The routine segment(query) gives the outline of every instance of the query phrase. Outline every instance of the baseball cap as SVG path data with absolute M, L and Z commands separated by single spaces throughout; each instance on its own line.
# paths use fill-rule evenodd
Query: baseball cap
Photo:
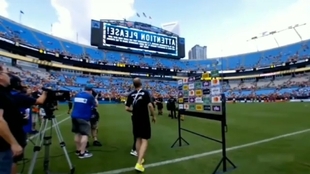
M 93 85 L 92 85 L 89 84 L 85 86 L 84 90 L 89 91 L 91 91 L 93 89 Z

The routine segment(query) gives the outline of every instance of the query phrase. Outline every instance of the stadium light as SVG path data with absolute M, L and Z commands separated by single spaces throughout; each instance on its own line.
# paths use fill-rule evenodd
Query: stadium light
M 302 37 L 301 36 L 297 30 L 295 29 L 302 26 L 305 26 L 307 24 L 305 23 L 302 24 L 297 24 L 293 26 L 289 26 L 288 29 L 293 29 L 301 41 L 303 41 Z
M 279 33 L 279 31 L 273 31 L 268 33 L 270 34 L 268 35 L 272 35 L 274 39 L 274 40 L 276 43 L 279 48 L 280 46 L 277 40 L 274 35 L 277 33 Z
M 308 23 L 304 23 L 302 24 L 298 24 L 292 25 L 287 28 L 281 30 L 268 32 L 266 31 L 261 33 L 260 35 L 252 37 L 251 39 L 247 40 L 247 42 L 259 39 L 260 38 L 272 35 L 278 47 L 280 46 L 277 40 L 274 35 L 281 32 L 288 30 L 293 29 L 297 35 L 300 39 L 302 42 L 303 40 L 301 36 L 297 30 L 295 29 L 302 26 L 304 26 Z M 255 44 L 257 49 L 257 51 L 259 51 L 258 48 L 257 44 Z

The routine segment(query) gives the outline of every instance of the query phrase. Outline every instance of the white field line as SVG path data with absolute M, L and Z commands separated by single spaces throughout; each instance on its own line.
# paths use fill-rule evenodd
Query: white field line
M 163 161 L 149 164 L 145 165 L 146 168 L 149 168 L 161 166 L 169 164 L 181 162 L 189 160 L 203 157 L 208 156 L 215 154 L 221 153 L 223 151 L 220 149 L 218 150 L 216 150 L 199 154 L 183 157 L 170 160 Z M 303 130 L 286 134 L 258 141 L 241 145 L 230 147 L 225 150 L 230 151 L 231 151 L 245 148 L 261 144 L 273 141 L 284 138 L 301 134 L 305 133 L 310 132 L 310 129 L 306 129 L 304 130 Z M 108 171 L 104 172 L 94 173 L 92 174 L 117 174 L 127 172 L 134 171 L 134 168 L 132 167 L 128 167 L 130 168 L 124 168 Z

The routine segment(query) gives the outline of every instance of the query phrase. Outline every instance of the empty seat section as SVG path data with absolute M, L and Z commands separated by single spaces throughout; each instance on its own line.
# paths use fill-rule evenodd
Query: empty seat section
M 61 42 L 65 48 L 66 52 L 67 50 L 67 53 L 73 54 L 72 55 L 80 56 L 85 54 L 84 53 L 83 50 L 82 45 L 77 44 L 69 41 L 61 40 Z
M 57 38 L 42 32 L 35 32 L 35 34 L 38 39 L 41 43 L 46 49 L 46 50 L 51 51 L 53 51 L 64 52 L 63 48 L 60 43 L 59 39 L 57 39 Z
M 5 18 L 1 17 L 0 18 L 2 25 L 6 26 L 6 29 L 11 31 L 12 33 L 13 34 L 17 36 L 23 40 L 21 41 L 25 43 L 23 44 L 28 44 L 35 47 L 41 47 L 40 43 L 39 42 L 34 36 L 32 32 L 33 30 L 25 26 L 19 24 L 15 22 Z

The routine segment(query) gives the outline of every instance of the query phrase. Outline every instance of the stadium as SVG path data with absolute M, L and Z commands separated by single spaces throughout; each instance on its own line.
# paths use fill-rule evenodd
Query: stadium
M 131 143 L 131 125 L 129 114 L 125 112 L 122 102 L 126 100 L 126 94 L 132 90 L 132 77 L 140 77 L 143 81 L 144 87 L 151 92 L 154 97 L 160 94 L 166 99 L 171 95 L 178 95 L 178 80 L 204 74 L 220 74 L 216 77 L 221 80 L 221 88 L 227 99 L 227 120 L 229 128 L 227 135 L 227 151 L 228 155 L 238 167 L 233 173 L 275 173 L 279 174 L 298 173 L 305 173 L 309 172 L 308 138 L 310 130 L 308 117 L 309 101 L 309 74 L 310 44 L 308 40 L 264 51 L 215 59 L 200 60 L 196 61 L 179 60 L 185 56 L 185 47 L 186 39 L 163 29 L 139 22 L 123 20 L 91 20 L 91 47 L 75 43 L 64 39 L 58 38 L 20 24 L 0 16 L 0 62 L 7 67 L 9 71 L 21 77 L 26 84 L 32 87 L 47 86 L 60 90 L 81 91 L 86 84 L 92 84 L 101 95 L 99 111 L 102 116 L 102 120 L 99 126 L 99 136 L 103 144 L 103 148 L 89 147 L 95 153 L 93 158 L 85 160 L 78 160 L 74 153 L 74 143 L 72 138 L 70 118 L 66 113 L 68 105 L 60 105 L 56 115 L 61 130 L 73 164 L 76 168 L 76 173 L 133 173 L 134 157 L 129 155 Z M 191 146 L 173 149 L 169 148 L 177 136 L 177 122 L 168 118 L 166 110 L 163 116 L 158 118 L 158 123 L 153 126 L 152 137 L 146 163 L 147 173 L 211 173 L 220 158 L 220 148 L 217 144 L 187 133 L 183 135 Z M 185 120 L 182 124 L 189 129 L 220 138 L 218 122 L 185 116 Z M 69 170 L 63 154 L 56 139 L 52 141 L 50 165 L 53 170 L 65 172 Z M 33 173 L 42 173 L 42 153 Z M 31 158 L 32 148 L 30 143 L 26 150 L 26 157 Z M 30 164 L 26 160 L 23 166 L 26 172 Z M 136 40 L 129 43 L 125 38 Z

